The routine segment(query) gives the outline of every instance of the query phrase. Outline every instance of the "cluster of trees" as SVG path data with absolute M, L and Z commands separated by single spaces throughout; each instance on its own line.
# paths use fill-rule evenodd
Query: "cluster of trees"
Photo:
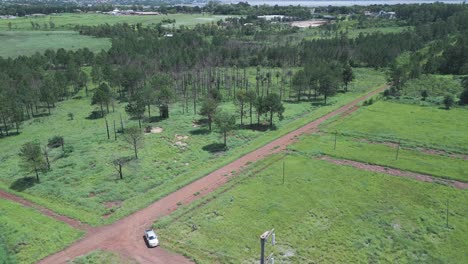
M 300 101 L 303 96 L 305 95 L 309 101 L 314 97 L 316 101 L 318 96 L 322 95 L 326 105 L 327 98 L 336 94 L 340 87 L 344 86 L 344 91 L 348 91 L 348 84 L 355 78 L 351 67 L 348 63 L 342 64 L 338 61 L 327 62 L 322 60 L 320 63 L 310 63 L 305 65 L 303 69 L 298 71 L 294 75 L 292 84 L 295 92 L 297 101 Z
M 5 1 L 1 2 L 0 7 L 0 15 L 5 15 L 24 16 L 34 14 L 42 14 L 65 13 L 71 13 L 75 12 L 79 10 L 84 11 L 100 11 L 105 12 L 113 10 L 113 6 L 108 4 L 95 5 L 91 6 L 87 6 L 79 5 L 73 2 L 63 1 L 31 1 L 27 0 L 23 1 L 16 0 L 14 1 Z
M 25 170 L 30 171 L 34 171 L 38 184 L 40 181 L 39 172 L 45 172 L 51 170 L 51 166 L 49 156 L 49 150 L 52 148 L 61 147 L 63 152 L 65 152 L 64 142 L 64 138 L 61 136 L 56 136 L 48 140 L 50 142 L 42 147 L 37 141 L 28 142 L 22 145 L 20 149 L 19 155 L 22 161 L 22 166 Z
M 421 49 L 409 55 L 407 60 L 396 61 L 391 65 L 390 72 L 390 78 L 395 85 L 394 89 L 388 92 L 389 95 L 398 95 L 408 80 L 418 78 L 423 74 L 450 74 L 461 75 L 468 74 L 468 9 L 463 5 L 448 5 L 436 4 L 425 6 L 425 11 L 430 20 L 421 19 L 410 23 L 416 24 L 414 32 L 418 35 L 422 43 L 427 43 L 425 49 Z M 417 9 L 408 14 L 418 13 Z M 450 94 L 451 98 L 459 95 Z M 421 21 L 426 21 L 423 25 Z
M 14 59 L 9 58 L 7 59 L 0 58 L 0 117 L 1 121 L 0 132 L 0 136 L 9 135 L 12 128 L 16 128 L 16 133 L 19 133 L 20 126 L 23 121 L 34 117 L 43 114 L 41 110 L 46 106 L 49 113 L 58 101 L 67 99 L 77 93 L 80 89 L 87 88 L 88 78 L 81 68 L 82 66 L 91 64 L 94 59 L 94 54 L 85 48 L 75 51 L 66 51 L 62 49 L 57 50 L 57 52 L 49 50 L 42 55 L 38 53 L 30 57 L 21 56 Z

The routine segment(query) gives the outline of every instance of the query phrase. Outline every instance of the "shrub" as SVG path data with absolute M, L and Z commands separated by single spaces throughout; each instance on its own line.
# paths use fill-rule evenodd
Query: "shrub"
M 64 138 L 61 136 L 54 136 L 54 137 L 49 139 L 48 142 L 48 147 L 55 148 L 62 146 L 64 143 Z

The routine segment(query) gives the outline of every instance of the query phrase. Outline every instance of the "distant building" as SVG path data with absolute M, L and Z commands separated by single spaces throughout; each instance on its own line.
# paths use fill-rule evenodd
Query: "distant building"
M 388 19 L 392 19 L 396 18 L 396 14 L 395 12 L 391 12 L 381 11 L 378 13 L 378 17 L 386 18 Z

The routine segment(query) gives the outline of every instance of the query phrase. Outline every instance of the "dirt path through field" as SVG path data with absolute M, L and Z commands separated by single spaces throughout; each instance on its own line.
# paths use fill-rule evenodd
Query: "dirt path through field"
M 454 180 L 444 179 L 428 175 L 406 171 L 403 171 L 398 169 L 390 168 L 378 165 L 373 165 L 351 160 L 337 159 L 333 158 L 329 156 L 324 156 L 319 159 L 336 164 L 350 166 L 360 169 L 368 171 L 377 172 L 400 177 L 411 178 L 420 181 L 435 183 L 441 184 L 454 187 L 460 189 L 468 189 L 468 183 L 466 183 Z
M 273 153 L 278 153 L 297 140 L 300 135 L 317 131 L 320 124 L 330 118 L 348 111 L 356 110 L 355 105 L 364 100 L 382 91 L 389 86 L 384 86 L 312 122 L 275 140 L 260 148 L 247 154 L 225 166 L 209 174 L 142 209 L 110 225 L 90 229 L 86 236 L 64 250 L 48 257 L 38 262 L 54 264 L 66 263 L 78 256 L 86 254 L 94 250 L 100 249 L 116 252 L 128 258 L 132 258 L 141 263 L 165 263 L 191 263 L 191 261 L 183 256 L 172 253 L 160 247 L 152 249 L 147 248 L 143 239 L 143 230 L 151 226 L 155 220 L 176 210 L 179 204 L 187 204 L 203 197 L 228 181 L 233 171 L 239 172 L 247 164 L 264 158 Z M 8 199 L 17 200 L 13 197 L 4 197 Z M 54 218 L 61 219 L 55 214 Z M 162 245 L 164 245 L 164 238 L 162 238 Z

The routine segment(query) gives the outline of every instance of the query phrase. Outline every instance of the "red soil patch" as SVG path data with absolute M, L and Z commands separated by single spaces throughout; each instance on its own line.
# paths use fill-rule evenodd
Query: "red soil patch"
M 336 164 L 350 166 L 360 169 L 368 171 L 376 172 L 401 177 L 411 178 L 420 181 L 426 182 L 437 183 L 454 187 L 460 189 L 468 189 L 468 183 L 458 181 L 439 178 L 428 175 L 399 170 L 397 169 L 389 168 L 377 165 L 373 165 L 355 161 L 349 160 L 335 159 L 328 156 L 324 156 L 319 159 Z

